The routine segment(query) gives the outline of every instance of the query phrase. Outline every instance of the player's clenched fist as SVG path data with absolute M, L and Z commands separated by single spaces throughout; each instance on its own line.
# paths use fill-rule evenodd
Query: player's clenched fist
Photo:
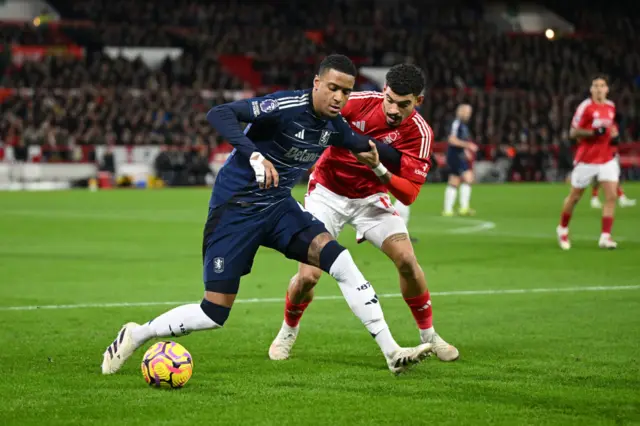
M 279 176 L 277 171 L 271 162 L 265 159 L 263 155 L 258 152 L 253 152 L 250 158 L 250 164 L 253 169 L 260 188 L 268 188 L 272 186 L 277 187 L 279 182 Z

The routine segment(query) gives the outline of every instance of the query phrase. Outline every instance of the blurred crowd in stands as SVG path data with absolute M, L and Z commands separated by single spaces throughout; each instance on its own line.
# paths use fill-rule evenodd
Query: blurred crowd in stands
M 0 26 L 0 34 L 6 43 L 39 44 L 70 42 L 86 47 L 84 59 L 49 56 L 40 61 L 4 62 L 1 87 L 29 90 L 5 95 L 0 120 L 0 140 L 7 144 L 70 147 L 98 144 L 160 144 L 213 153 L 223 143 L 203 117 L 211 105 L 231 100 L 225 90 L 264 92 L 280 88 L 300 88 L 310 86 L 317 62 L 327 53 L 338 52 L 350 55 L 359 65 L 388 66 L 400 62 L 413 62 L 424 68 L 428 89 L 421 112 L 430 123 L 438 140 L 444 140 L 457 103 L 468 102 L 475 108 L 470 127 L 477 142 L 488 147 L 480 152 L 479 159 L 505 156 L 527 164 L 525 168 L 542 169 L 559 154 L 567 153 L 569 123 L 578 104 L 588 95 L 589 75 L 602 71 L 610 74 L 611 99 L 616 102 L 622 143 L 640 140 L 640 55 L 639 18 L 633 14 L 570 9 L 561 11 L 576 27 L 576 35 L 549 40 L 542 35 L 520 35 L 500 33 L 483 21 L 480 7 L 427 7 L 417 0 L 404 1 L 401 8 L 390 2 L 328 0 L 324 2 L 293 1 L 284 8 L 281 3 L 192 0 L 166 0 L 160 5 L 149 0 L 84 0 L 53 2 L 64 17 L 77 23 L 65 26 Z M 173 60 L 166 58 L 159 67 L 150 67 L 139 59 L 111 58 L 100 51 L 105 46 L 176 46 L 186 53 Z M 260 87 L 254 87 L 225 68 L 220 59 L 225 55 L 244 55 L 251 59 L 248 63 L 259 77 Z

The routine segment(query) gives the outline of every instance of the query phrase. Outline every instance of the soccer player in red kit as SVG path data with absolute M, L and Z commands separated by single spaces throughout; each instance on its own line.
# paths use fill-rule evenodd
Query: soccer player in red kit
M 557 228 L 557 236 L 560 247 L 564 250 L 570 249 L 569 231 L 568 227 L 574 208 L 594 178 L 598 180 L 605 194 L 605 202 L 603 208 L 601 233 L 598 244 L 600 248 L 615 249 L 618 244 L 611 237 L 620 171 L 619 164 L 615 158 L 615 147 L 611 144 L 612 137 L 617 137 L 617 129 L 614 122 L 616 112 L 614 102 L 607 100 L 608 88 L 607 78 L 602 75 L 596 75 L 592 80 L 590 89 L 591 97 L 583 101 L 578 107 L 572 121 L 570 136 L 578 140 L 578 147 L 574 161 L 574 168 L 571 175 L 571 190 L 564 202 L 560 223 Z
M 379 161 L 376 151 L 356 157 L 346 150 L 329 147 L 319 159 L 311 176 L 305 200 L 305 208 L 321 221 L 335 238 L 347 223 L 355 228 L 359 242 L 368 241 L 386 254 L 398 269 L 401 292 L 419 328 L 421 341 L 432 344 L 436 355 L 442 361 L 455 361 L 459 356 L 458 350 L 443 340 L 433 328 L 431 301 L 424 274 L 416 258 L 404 220 L 398 214 L 391 203 L 388 191 L 405 205 L 413 203 L 426 179 L 429 168 L 433 137 L 432 129 L 414 108 L 422 103 L 425 83 L 422 71 L 414 65 L 400 64 L 391 68 L 386 75 L 386 84 L 383 92 L 353 92 L 341 113 L 355 131 L 387 143 L 402 153 L 401 167 L 397 170 L 387 170 Z M 284 323 L 269 350 L 271 360 L 283 360 L 288 358 L 299 331 L 299 322 L 304 311 L 312 300 L 314 287 L 323 273 L 320 269 L 300 263 L 298 273 L 292 278 L 287 292 Z M 377 297 L 369 303 L 379 303 Z

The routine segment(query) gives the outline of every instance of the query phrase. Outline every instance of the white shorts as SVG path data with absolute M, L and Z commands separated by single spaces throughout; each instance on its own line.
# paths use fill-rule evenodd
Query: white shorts
M 583 189 L 589 186 L 595 177 L 598 182 L 619 182 L 620 166 L 618 160 L 615 158 L 603 164 L 594 164 L 578 163 L 574 168 L 571 175 L 571 185 L 575 188 Z
M 359 242 L 365 240 L 370 241 L 376 248 L 381 248 L 383 242 L 391 235 L 402 233 L 409 233 L 403 220 L 395 210 L 387 194 L 383 193 L 378 193 L 362 199 L 351 199 L 334 193 L 325 187 L 316 183 L 314 188 L 305 196 L 305 208 L 318 219 L 322 221 L 331 235 L 336 239 L 346 223 L 354 227 Z

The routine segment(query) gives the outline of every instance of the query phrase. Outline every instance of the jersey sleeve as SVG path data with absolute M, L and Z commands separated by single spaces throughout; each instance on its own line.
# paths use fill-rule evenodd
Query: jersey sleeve
M 453 121 L 450 127 L 449 137 L 450 136 L 454 136 L 452 137 L 460 138 L 460 133 L 459 135 L 460 129 L 460 121 L 456 119 L 456 120 Z
M 228 104 L 231 108 L 238 112 L 238 118 L 245 122 L 252 123 L 263 121 L 277 121 L 281 116 L 282 112 L 288 109 L 305 105 L 309 100 L 309 95 L 301 92 L 294 92 L 280 91 L 265 96 L 252 98 L 236 101 Z
M 588 104 L 584 102 L 579 105 L 573 117 L 571 124 L 571 128 L 591 128 L 591 119 L 590 121 L 591 114 L 588 114 Z
M 245 134 L 240 126 L 240 122 L 251 123 L 270 120 L 277 123 L 283 110 L 304 105 L 309 99 L 309 95 L 301 92 L 277 92 L 270 95 L 231 102 L 213 107 L 207 114 L 206 118 L 209 122 L 220 134 L 225 139 L 239 152 L 249 158 L 257 149 L 255 145 Z
M 416 183 L 422 184 L 426 182 L 427 174 L 431 166 L 431 156 L 433 137 L 433 133 L 431 129 L 423 119 L 414 120 L 415 124 L 408 133 L 396 147 L 402 153 L 401 164 L 397 175 Z

